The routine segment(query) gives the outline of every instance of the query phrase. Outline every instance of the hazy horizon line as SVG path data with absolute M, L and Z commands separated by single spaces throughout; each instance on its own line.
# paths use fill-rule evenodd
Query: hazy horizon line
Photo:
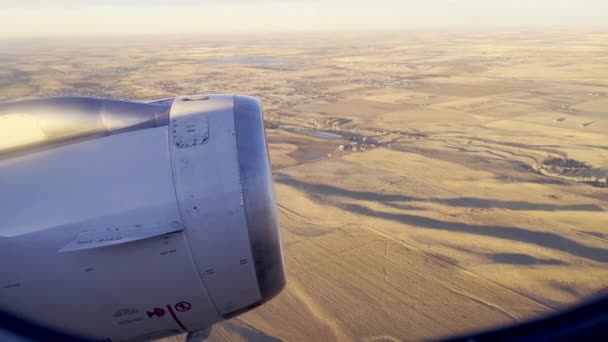
M 10 35 L 0 36 L 0 41 L 29 40 L 81 39 L 94 38 L 105 39 L 128 38 L 172 38 L 176 37 L 191 38 L 260 38 L 260 36 L 276 38 L 292 36 L 304 36 L 315 37 L 352 35 L 359 36 L 389 34 L 423 34 L 427 33 L 444 34 L 463 34 L 470 33 L 474 34 L 487 33 L 516 34 L 521 32 L 538 34 L 564 31 L 573 33 L 599 31 L 608 33 L 608 24 L 605 25 L 545 25 L 491 26 L 472 26 L 468 27 L 458 26 L 407 28 L 387 28 L 347 29 L 305 30 L 275 31 L 257 31 L 253 32 L 229 31 L 182 32 L 115 33 L 48 34 Z

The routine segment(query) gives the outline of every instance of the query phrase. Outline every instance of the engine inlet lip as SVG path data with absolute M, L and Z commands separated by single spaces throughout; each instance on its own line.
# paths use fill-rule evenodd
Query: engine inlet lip
M 250 239 L 251 249 L 260 292 L 262 297 L 260 304 L 264 303 L 276 296 L 285 286 L 285 277 L 277 211 L 272 184 L 271 169 L 268 152 L 261 104 L 258 99 L 246 96 L 234 96 L 234 117 L 239 167 L 243 191 L 243 198 Z

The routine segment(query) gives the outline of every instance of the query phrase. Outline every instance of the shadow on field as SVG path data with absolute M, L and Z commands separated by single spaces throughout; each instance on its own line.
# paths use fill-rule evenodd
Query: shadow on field
M 362 215 L 383 219 L 427 229 L 466 233 L 537 245 L 538 246 L 568 253 L 572 255 L 600 262 L 608 262 L 608 249 L 591 247 L 554 233 L 529 230 L 524 228 L 493 225 L 477 225 L 459 222 L 449 222 L 421 216 L 402 213 L 393 213 L 374 210 L 364 206 L 356 204 L 331 201 L 327 203 L 348 211 Z M 386 194 L 342 189 L 334 186 L 321 184 L 311 184 L 297 180 L 280 173 L 275 180 L 279 183 L 298 188 L 314 195 L 331 195 L 360 200 L 373 201 L 384 203 L 392 201 L 426 201 L 423 199 L 395 194 Z M 526 205 L 538 208 L 546 207 L 546 210 L 582 210 L 580 206 L 560 206 L 540 204 L 528 204 L 524 202 L 507 202 L 492 200 L 456 198 L 452 200 L 441 200 L 431 199 L 431 201 L 454 205 L 474 208 L 488 208 L 492 207 L 509 209 L 514 208 L 527 209 Z M 587 209 L 604 210 L 600 207 L 590 205 Z
M 516 265 L 546 265 L 557 266 L 568 265 L 562 261 L 555 259 L 543 259 L 534 257 L 526 254 L 514 253 L 495 253 L 490 255 L 490 259 L 496 263 Z
M 606 211 L 601 207 L 594 204 L 560 205 L 538 203 L 534 203 L 519 201 L 503 201 L 499 200 L 464 197 L 443 199 L 439 198 L 432 198 L 426 199 L 399 194 L 382 193 L 363 191 L 350 190 L 336 187 L 332 185 L 308 183 L 295 179 L 284 174 L 277 174 L 275 178 L 276 182 L 304 190 L 308 192 L 319 193 L 325 195 L 347 197 L 352 199 L 379 202 L 389 204 L 393 202 L 405 201 L 430 202 L 448 205 L 457 207 L 489 209 L 493 208 L 515 210 L 559 211 L 578 211 L 601 212 Z

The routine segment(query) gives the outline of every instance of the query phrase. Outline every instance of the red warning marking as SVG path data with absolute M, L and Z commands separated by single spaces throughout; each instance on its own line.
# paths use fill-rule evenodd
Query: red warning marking
M 149 318 L 153 317 L 154 316 L 161 317 L 165 315 L 165 310 L 161 308 L 154 308 L 152 312 L 147 311 L 147 314 Z
M 187 331 L 186 327 L 185 327 L 176 315 L 171 306 L 170 305 L 166 305 L 171 315 L 175 321 L 180 327 L 182 330 Z
M 180 312 L 185 312 L 190 310 L 191 308 L 191 304 L 188 302 L 180 302 L 175 305 L 175 309 Z

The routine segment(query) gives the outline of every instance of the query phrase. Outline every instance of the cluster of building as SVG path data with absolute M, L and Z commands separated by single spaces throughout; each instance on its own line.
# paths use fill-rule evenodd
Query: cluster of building
M 369 144 L 365 143 L 360 143 L 356 141 L 353 141 L 347 144 L 342 144 L 337 147 L 337 150 L 341 152 L 349 150 L 353 152 L 363 152 L 369 149 L 373 149 L 376 148 L 376 145 L 372 143 Z
M 389 77 L 390 78 L 372 79 L 355 79 L 345 80 L 344 83 L 352 83 L 361 84 L 372 87 L 394 88 L 407 87 L 412 87 L 416 85 L 416 82 L 408 79 Z

